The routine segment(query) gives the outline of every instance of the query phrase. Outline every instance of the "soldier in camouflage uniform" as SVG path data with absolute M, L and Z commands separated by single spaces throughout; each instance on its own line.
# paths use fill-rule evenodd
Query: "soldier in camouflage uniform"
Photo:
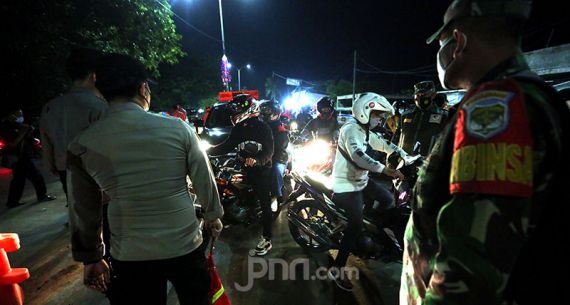
M 564 254 L 546 241 L 554 239 L 560 244 L 567 244 L 569 231 L 555 227 L 568 203 L 568 163 L 562 159 L 568 154 L 569 116 L 568 109 L 552 89 L 531 72 L 520 49 L 520 33 L 523 23 L 530 15 L 531 1 L 515 0 L 455 0 L 444 15 L 444 26 L 428 39 L 428 43 L 438 39 L 441 45 L 437 57 L 440 80 L 444 87 L 468 90 L 457 111 L 438 139 L 416 184 L 413 209 L 406 231 L 400 299 L 400 304 L 526 304 L 540 297 L 543 301 L 535 304 L 563 304 L 562 281 L 554 281 L 555 263 L 566 261 Z M 544 302 L 546 297 L 558 298 L 558 303 Z

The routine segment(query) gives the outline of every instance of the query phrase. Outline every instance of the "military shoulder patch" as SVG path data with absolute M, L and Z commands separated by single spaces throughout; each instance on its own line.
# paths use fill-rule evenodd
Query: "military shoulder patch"
M 465 131 L 470 135 L 474 137 L 486 140 L 495 136 L 506 130 L 509 123 L 509 103 L 514 95 L 514 93 L 505 91 L 493 90 L 488 90 L 477 93 L 464 103 L 463 108 L 466 114 L 465 123 Z
M 455 127 L 455 133 L 453 149 L 452 166 L 450 173 L 450 194 L 465 193 L 488 194 L 521 197 L 529 197 L 533 191 L 533 141 L 524 101 L 525 97 L 521 87 L 512 79 L 504 79 L 481 84 L 469 92 L 460 106 Z

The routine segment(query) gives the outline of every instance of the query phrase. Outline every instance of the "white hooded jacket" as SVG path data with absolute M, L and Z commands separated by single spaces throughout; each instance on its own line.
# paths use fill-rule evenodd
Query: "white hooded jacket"
M 366 138 L 367 131 L 355 121 L 353 120 L 348 122 L 340 129 L 340 133 L 338 141 L 338 146 L 333 167 L 333 192 L 340 193 L 360 191 L 365 188 L 368 182 L 368 172 L 383 172 L 385 165 L 375 160 L 365 153 L 368 144 L 375 150 L 382 151 L 389 154 L 395 151 L 399 152 L 403 156 L 408 156 L 402 149 L 395 145 L 387 142 L 381 135 L 371 131 L 368 132 L 368 142 Z M 339 150 L 341 149 L 349 155 L 352 162 L 348 161 Z

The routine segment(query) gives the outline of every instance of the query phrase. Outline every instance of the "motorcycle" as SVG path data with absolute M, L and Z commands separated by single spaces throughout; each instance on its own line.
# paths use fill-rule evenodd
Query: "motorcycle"
M 252 187 L 248 182 L 243 167 L 243 159 L 234 152 L 229 154 L 210 158 L 214 171 L 215 178 L 221 202 L 224 209 L 223 222 L 229 224 L 244 224 L 248 225 L 256 221 L 261 218 L 261 210 L 260 203 Z M 288 196 L 291 187 L 290 176 L 286 175 L 284 178 L 284 197 Z M 273 218 L 276 219 L 280 213 L 284 204 L 278 204 L 274 199 L 273 206 Z
M 301 174 L 295 172 L 291 175 L 299 187 L 291 196 L 289 200 L 294 202 L 289 206 L 288 217 L 289 230 L 293 238 L 301 247 L 311 251 L 322 252 L 332 249 L 339 249 L 343 234 L 347 226 L 347 220 L 344 210 L 337 207 L 332 200 L 333 193 L 330 187 L 330 182 L 322 175 L 310 172 Z M 412 209 L 407 201 L 399 200 L 400 197 L 408 199 L 410 198 L 401 196 L 400 190 L 404 190 L 406 186 L 398 182 L 393 189 L 397 198 L 395 207 L 387 210 L 378 210 L 370 200 L 365 195 L 364 222 L 364 230 L 357 242 L 353 254 L 363 258 L 391 260 L 401 258 L 403 251 L 403 237 L 406 224 Z M 424 161 L 418 155 L 402 162 L 398 166 L 400 171 L 407 174 L 406 179 L 412 181 L 416 179 L 418 169 Z

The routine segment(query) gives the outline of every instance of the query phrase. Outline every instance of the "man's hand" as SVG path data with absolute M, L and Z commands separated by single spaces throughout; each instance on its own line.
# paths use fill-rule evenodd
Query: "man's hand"
M 249 166 L 250 167 L 254 166 L 257 162 L 256 159 L 252 158 L 246 158 L 245 161 L 245 166 Z
M 223 225 L 220 219 L 219 218 L 211 221 L 205 221 L 205 228 L 210 230 L 212 235 L 214 238 L 218 238 L 223 228 Z
M 92 264 L 88 264 L 84 266 L 84 285 L 91 289 L 101 292 L 106 292 L 110 281 L 110 269 L 108 265 L 102 258 L 101 260 L 97 262 Z
M 391 169 L 387 167 L 386 166 L 382 172 L 382 173 L 391 177 L 395 179 L 402 180 L 406 179 L 405 178 L 405 176 L 398 170 Z

